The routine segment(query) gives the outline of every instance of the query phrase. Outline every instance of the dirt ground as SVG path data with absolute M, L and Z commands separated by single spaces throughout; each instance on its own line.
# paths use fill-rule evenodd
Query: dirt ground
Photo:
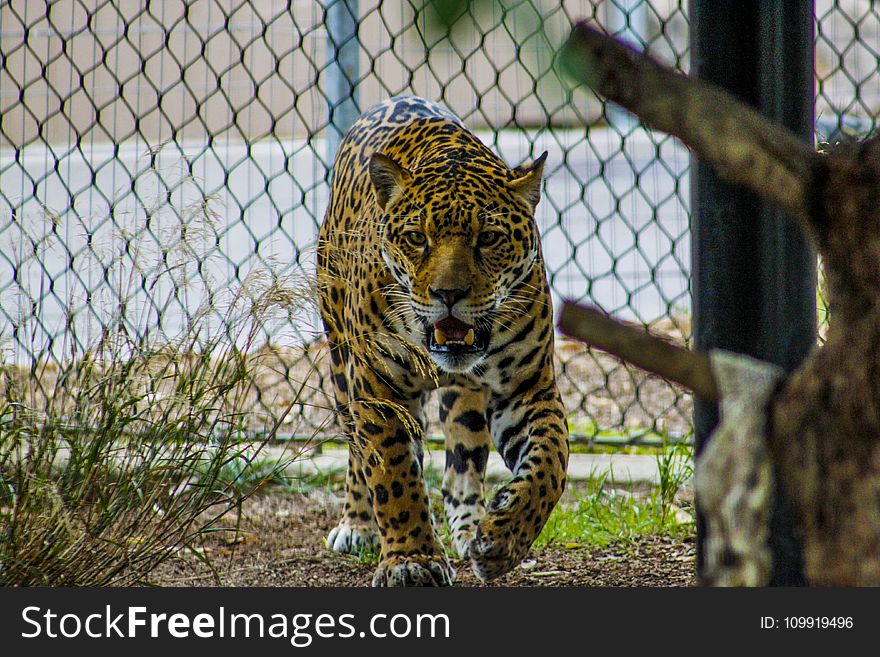
M 235 514 L 229 514 L 222 525 L 239 530 L 210 533 L 197 554 L 184 549 L 153 571 L 149 584 L 164 586 L 369 586 L 374 567 L 352 556 L 333 553 L 324 547 L 323 539 L 338 519 L 339 503 L 335 496 L 324 491 L 316 491 L 306 495 L 275 492 L 253 496 L 243 504 L 240 518 Z M 695 547 L 691 536 L 680 539 L 658 536 L 651 536 L 598 548 L 552 546 L 531 554 L 516 570 L 488 584 L 492 586 L 545 586 L 640 587 L 689 586 L 695 584 Z M 465 561 L 453 561 L 457 573 L 456 586 L 482 586 Z

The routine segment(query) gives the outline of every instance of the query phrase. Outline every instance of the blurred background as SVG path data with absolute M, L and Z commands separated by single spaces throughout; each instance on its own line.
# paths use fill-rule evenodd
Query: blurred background
M 285 437 L 335 436 L 330 400 L 324 391 L 325 351 L 311 293 L 315 240 L 327 203 L 331 163 L 341 137 L 359 112 L 390 96 L 412 93 L 446 104 L 512 167 L 549 150 L 544 193 L 537 214 L 553 296 L 591 303 L 685 345 L 690 340 L 689 153 L 671 137 L 642 129 L 624 112 L 561 80 L 553 59 L 575 20 L 590 19 L 685 72 L 689 60 L 687 0 L 531 0 L 437 5 L 465 10 L 447 33 L 418 0 L 166 0 L 0 0 L 0 351 L 5 365 L 49 373 L 92 348 L 109 330 L 174 338 L 191 330 L 240 339 L 229 331 L 226 295 L 235 286 L 278 284 L 299 293 L 286 312 L 261 319 L 259 332 L 241 345 L 257 363 L 247 396 L 250 434 L 279 421 Z M 558 342 L 559 378 L 575 440 L 613 444 L 687 438 L 692 432 L 690 396 L 679 389 L 575 343 Z M 880 109 L 880 10 L 869 0 L 815 0 L 817 141 L 872 132 Z

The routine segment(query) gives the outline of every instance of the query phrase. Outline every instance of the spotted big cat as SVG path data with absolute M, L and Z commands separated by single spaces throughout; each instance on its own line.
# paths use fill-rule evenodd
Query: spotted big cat
M 423 473 L 424 401 L 429 392 L 439 389 L 439 416 L 446 439 L 446 465 L 442 486 L 443 503 L 455 553 L 469 560 L 476 576 L 489 581 L 520 564 L 565 489 L 568 454 L 568 427 L 554 372 L 554 337 L 551 301 L 534 212 L 540 200 L 545 153 L 529 164 L 510 169 L 445 107 L 412 96 L 394 98 L 369 109 L 353 126 L 341 144 L 333 166 L 331 196 L 318 243 L 318 279 L 321 313 L 330 349 L 331 378 L 338 416 L 350 446 L 343 516 L 327 537 L 327 546 L 341 553 L 380 548 L 380 560 L 373 579 L 373 586 L 450 585 L 455 575 L 435 528 Z M 486 504 L 483 480 L 492 443 L 514 476 Z

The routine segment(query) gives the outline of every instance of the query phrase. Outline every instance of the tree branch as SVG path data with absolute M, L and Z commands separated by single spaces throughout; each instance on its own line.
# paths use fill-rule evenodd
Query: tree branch
M 578 305 L 571 302 L 564 302 L 557 325 L 563 334 L 579 339 L 637 366 L 686 387 L 699 396 L 710 401 L 718 401 L 720 396 L 708 356 L 673 345 L 642 330 L 611 318 L 593 308 Z
M 580 21 L 573 29 L 562 55 L 563 66 L 573 78 L 634 113 L 648 126 L 675 135 L 729 182 L 745 185 L 782 209 L 814 237 L 815 232 L 810 224 L 809 194 L 816 164 L 821 158 L 809 144 L 804 143 L 786 129 L 775 125 L 725 91 L 707 83 L 684 77 Z

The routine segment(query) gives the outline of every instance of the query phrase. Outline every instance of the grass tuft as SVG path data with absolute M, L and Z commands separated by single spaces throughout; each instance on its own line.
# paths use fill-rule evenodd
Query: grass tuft
M 224 513 L 240 505 L 243 498 L 277 475 L 279 465 L 260 461 L 260 446 L 244 439 L 244 401 L 252 382 L 256 360 L 251 355 L 267 314 L 279 308 L 283 311 L 298 298 L 275 277 L 252 281 L 231 293 L 220 334 L 213 337 L 204 321 L 214 310 L 197 313 L 175 339 L 143 327 L 136 331 L 122 314 L 107 324 L 99 339 L 59 361 L 35 362 L 26 367 L 13 362 L 0 363 L 0 586 L 81 586 L 124 585 L 140 582 L 159 563 L 212 529 Z M 271 439 L 283 416 L 262 435 Z M 71 345 L 82 344 L 77 335 L 67 336 Z
M 534 545 L 534 549 L 541 550 L 552 545 L 571 547 L 605 546 L 614 543 L 632 541 L 641 536 L 653 535 L 684 536 L 693 532 L 693 516 L 673 504 L 674 497 L 686 477 L 686 465 L 679 468 L 668 467 L 664 478 L 663 467 L 685 456 L 659 457 L 668 459 L 661 467 L 661 484 L 647 493 L 634 493 L 617 487 L 612 477 L 606 474 L 594 475 L 581 485 L 571 486 L 572 501 L 563 501 L 557 506 Z M 680 455 L 685 453 L 685 447 L 674 448 Z

